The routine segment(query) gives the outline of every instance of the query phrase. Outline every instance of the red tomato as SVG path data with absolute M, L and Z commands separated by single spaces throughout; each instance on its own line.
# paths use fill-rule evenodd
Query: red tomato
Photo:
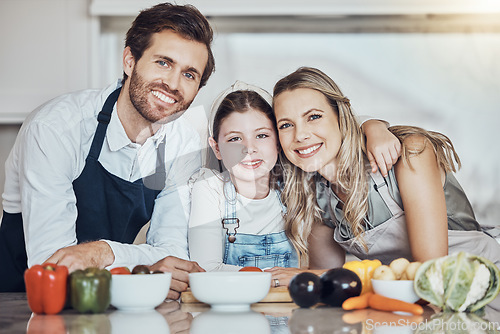
M 262 272 L 262 270 L 260 268 L 252 266 L 246 266 L 248 267 L 244 267 L 239 270 L 240 271 L 244 272 L 245 271 Z
M 114 275 L 126 275 L 131 274 L 129 268 L 125 267 L 117 267 L 110 270 L 110 273 Z

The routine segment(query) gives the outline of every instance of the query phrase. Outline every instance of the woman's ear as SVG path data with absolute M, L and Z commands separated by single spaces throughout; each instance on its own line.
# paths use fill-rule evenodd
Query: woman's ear
M 218 144 L 213 137 L 209 137 L 208 141 L 210 146 L 212 149 L 215 155 L 218 160 L 222 160 L 222 156 L 221 156 Z
M 130 77 L 133 71 L 135 64 L 135 59 L 133 55 L 132 54 L 130 47 L 127 46 L 124 50 L 123 53 L 123 70 L 125 74 Z

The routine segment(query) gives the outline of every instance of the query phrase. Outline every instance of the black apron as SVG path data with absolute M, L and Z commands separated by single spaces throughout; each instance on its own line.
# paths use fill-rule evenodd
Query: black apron
M 132 182 L 120 178 L 108 172 L 98 161 L 99 157 L 113 109 L 120 92 L 120 88 L 109 95 L 98 117 L 98 124 L 84 168 L 80 175 L 73 183 L 78 213 L 76 224 L 76 234 L 78 243 L 103 239 L 126 243 L 132 243 L 140 230 L 151 218 L 155 199 L 165 184 L 164 152 L 165 147 L 163 142 L 159 147 L 156 173 L 149 177 L 153 182 L 145 180 L 149 187 L 145 187 L 142 179 Z M 25 291 L 23 275 L 24 271 L 27 267 L 27 258 L 24 239 L 22 217 L 22 213 L 10 214 L 4 211 L 0 231 L 0 266 L 2 272 L 0 276 L 0 292 Z

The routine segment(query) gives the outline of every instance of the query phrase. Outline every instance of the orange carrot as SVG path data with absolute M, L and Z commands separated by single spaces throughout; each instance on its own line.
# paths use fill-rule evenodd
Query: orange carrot
M 364 309 L 368 307 L 368 301 L 370 297 L 370 296 L 374 294 L 372 292 L 368 292 L 359 296 L 353 297 L 351 297 L 345 300 L 342 304 L 342 308 L 345 310 L 355 310 Z
M 394 312 L 395 311 L 406 312 L 411 313 L 415 315 L 423 315 L 423 308 L 421 305 L 409 303 L 402 301 L 382 296 L 377 294 L 374 294 L 369 297 L 368 302 L 369 307 L 377 310 L 386 311 L 390 311 Z

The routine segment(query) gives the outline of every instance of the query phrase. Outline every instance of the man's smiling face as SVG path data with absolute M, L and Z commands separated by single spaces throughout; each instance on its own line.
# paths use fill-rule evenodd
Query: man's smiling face
M 181 116 L 193 101 L 199 89 L 200 80 L 208 60 L 208 52 L 206 46 L 202 43 L 186 39 L 171 30 L 166 30 L 152 35 L 150 46 L 144 52 L 141 58 L 137 61 L 133 60 L 133 65 L 127 69 L 130 81 L 129 92 L 131 102 L 137 111 L 148 121 L 152 123 L 158 122 L 167 123 Z

